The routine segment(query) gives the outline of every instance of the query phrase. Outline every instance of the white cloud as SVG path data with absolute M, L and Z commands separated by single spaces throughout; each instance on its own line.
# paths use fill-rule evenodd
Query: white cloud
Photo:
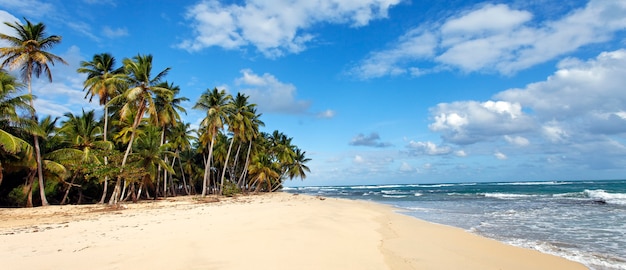
M 511 74 L 577 50 L 585 45 L 605 42 L 613 39 L 613 34 L 626 28 L 626 1 L 614 1 L 591 0 L 588 4 L 555 20 L 547 21 L 532 20 L 534 14 L 526 10 L 518 10 L 503 4 L 495 5 L 487 4 L 475 9 L 445 18 L 441 22 L 427 23 L 410 30 L 397 40 L 396 44 L 386 49 L 371 53 L 355 67 L 350 72 L 361 78 L 372 78 L 409 73 L 415 75 L 438 71 L 452 67 L 466 72 L 497 72 L 503 74 Z
M 4 24 L 4 22 L 15 23 L 16 21 L 19 22 L 20 20 L 11 14 L 5 11 L 1 10 L 0 11 L 0 33 L 11 35 L 15 35 L 15 30 L 11 28 Z M 0 42 L 0 47 L 5 47 L 9 45 L 10 44 L 6 43 L 3 39 Z
M 626 132 L 626 93 L 623 87 L 626 83 L 626 49 L 620 50 L 601 53 L 595 58 L 584 61 L 579 59 L 567 59 L 558 64 L 559 69 L 545 80 L 528 84 L 526 87 L 506 90 L 494 95 L 495 101 L 480 102 L 472 101 L 461 101 L 439 104 L 430 110 L 432 118 L 431 130 L 440 133 L 445 142 L 463 145 L 483 143 L 494 143 L 500 140 L 519 147 L 509 147 L 505 149 L 508 154 L 543 155 L 547 158 L 566 155 L 568 159 L 558 159 L 560 163 L 592 168 L 619 168 L 626 154 L 623 137 Z M 500 151 L 495 157 L 505 157 Z M 485 146 L 480 145 L 473 148 L 479 150 Z
M 507 155 L 504 154 L 498 151 L 497 150 L 494 154 L 495 157 L 500 160 L 504 160 L 508 159 Z
M 451 103 L 442 103 L 431 109 L 431 114 L 434 118 L 434 122 L 428 126 L 432 131 L 443 132 L 442 136 L 445 141 L 457 144 L 472 144 L 496 136 L 519 133 L 530 130 L 534 125 L 532 119 L 523 113 L 519 103 L 515 103 L 503 101 L 489 101 L 481 103 L 474 101 L 462 101 Z
M 317 115 L 318 118 L 325 118 L 329 119 L 334 117 L 336 114 L 337 113 L 333 110 L 329 109 L 326 110 L 321 112 L 320 111 Z
M 122 28 L 112 29 L 112 28 L 108 26 L 104 26 L 102 29 L 102 33 L 107 37 L 113 39 L 113 38 L 117 38 L 127 36 L 129 35 L 128 31 L 126 28 Z
M 356 155 L 353 160 L 356 163 L 364 163 L 365 161 L 363 157 L 359 155 Z
M 250 69 L 241 70 L 242 76 L 235 80 L 236 85 L 241 86 L 240 92 L 250 96 L 250 101 L 258 105 L 259 111 L 263 113 L 284 113 L 295 114 L 304 113 L 310 108 L 310 101 L 297 100 L 297 92 L 296 88 L 293 84 L 280 82 L 276 77 L 268 73 L 261 75 L 256 74 Z
M 97 102 L 89 103 L 85 96 L 83 89 L 83 83 L 85 76 L 81 74 L 77 74 L 76 70 L 79 66 L 80 61 L 84 60 L 80 55 L 80 51 L 78 47 L 72 46 L 64 53 L 59 55 L 69 64 L 57 63 L 51 67 L 53 81 L 51 84 L 44 75 L 38 79 L 34 79 L 32 89 L 35 96 L 35 106 L 37 113 L 41 116 L 49 115 L 54 116 L 61 116 L 68 112 L 76 114 L 80 114 L 82 109 L 89 110 L 96 109 L 97 114 L 100 107 Z
M 314 25 L 322 23 L 349 24 L 354 27 L 364 26 L 374 19 L 386 18 L 389 8 L 399 3 L 399 0 L 377 0 L 355 1 L 324 0 L 314 1 L 299 1 L 279 0 L 275 1 L 247 0 L 240 4 L 223 4 L 215 0 L 205 0 L 188 8 L 186 16 L 192 23 L 194 37 L 181 42 L 178 47 L 191 51 L 197 51 L 208 47 L 217 46 L 228 49 L 235 49 L 250 45 L 254 46 L 267 57 L 278 57 L 288 53 L 297 53 L 303 51 L 314 38 L 314 34 L 307 32 Z
M 448 154 L 452 152 L 451 148 L 447 146 L 438 146 L 432 142 L 429 141 L 425 142 L 420 142 L 410 141 L 407 147 L 412 155 L 444 155 Z
M 514 145 L 519 146 L 526 146 L 530 144 L 530 142 L 528 139 L 521 136 L 513 136 L 505 135 L 504 137 L 506 141 Z
M 38 18 L 43 15 L 54 14 L 55 10 L 54 5 L 46 1 L 30 0 L 0 0 L 0 6 L 9 9 L 13 10 L 20 14 L 29 18 Z
M 467 153 L 463 150 L 459 150 L 455 152 L 455 155 L 459 157 L 466 157 L 467 155 Z
M 412 172 L 416 171 L 413 167 L 406 162 L 402 162 L 402 163 L 399 169 L 402 172 Z

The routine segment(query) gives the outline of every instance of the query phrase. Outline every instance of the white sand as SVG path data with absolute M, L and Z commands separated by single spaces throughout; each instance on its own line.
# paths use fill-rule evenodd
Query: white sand
M 54 206 L 30 209 L 0 209 L 0 263 L 3 269 L 482 269 L 587 269 L 580 264 L 535 251 L 511 246 L 475 235 L 456 228 L 433 224 L 396 213 L 389 207 L 372 203 L 280 193 L 225 199 L 210 204 L 196 197 L 178 197 L 161 201 L 129 204 L 122 210 L 106 210 L 104 206 Z

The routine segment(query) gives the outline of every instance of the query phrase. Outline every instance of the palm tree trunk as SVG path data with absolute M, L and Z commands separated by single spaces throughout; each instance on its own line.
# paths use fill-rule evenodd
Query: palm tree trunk
M 105 105 L 104 110 L 105 115 L 104 116 L 104 132 L 103 137 L 104 135 L 104 141 L 107 142 L 108 124 L 108 107 L 109 106 Z M 101 198 L 99 202 L 99 204 L 104 204 L 106 198 L 108 187 L 108 176 L 105 176 L 105 177 L 103 185 L 103 193 Z M 108 164 L 108 156 L 104 156 L 104 163 L 106 167 Z
M 63 198 L 60 203 L 62 205 L 64 205 L 65 204 L 68 197 L 69 193 L 70 190 L 73 185 L 77 175 L 76 172 L 73 176 L 71 181 L 66 190 Z
M 238 182 L 238 186 L 243 189 L 243 188 L 245 185 L 245 178 L 247 174 L 249 164 L 251 148 L 252 144 L 252 140 L 251 139 L 248 146 L 248 150 L 246 158 L 246 162 L 244 166 L 243 170 Z
M 144 113 L 145 108 L 144 104 L 145 100 L 142 99 L 136 116 L 133 123 L 133 127 L 131 132 L 131 136 L 120 167 L 120 174 L 117 178 L 116 185 L 113 193 L 110 199 L 109 204 L 110 205 L 119 203 L 121 198 L 120 194 L 121 186 L 121 174 L 123 171 L 127 161 L 127 159 L 131 151 L 135 136 L 136 132 L 136 128 L 137 128 Z
M 163 192 L 164 198 L 167 198 L 167 178 L 168 172 L 165 168 L 164 170 L 163 177 Z M 166 155 L 164 162 L 167 164 L 168 160 Z
M 26 207 L 28 208 L 33 207 L 32 196 L 32 186 L 34 182 L 34 178 L 36 173 L 36 170 L 30 170 L 30 171 L 27 176 L 27 181 L 26 185 L 23 190 L 23 191 L 26 195 Z
M 43 175 L 42 162 L 42 158 L 39 144 L 39 140 L 38 136 L 34 135 L 34 144 L 36 155 L 37 170 L 39 183 L 39 187 L 40 195 L 43 207 L 49 205 L 45 195 L 45 188 Z M 32 74 L 29 72 L 27 75 L 28 87 L 28 91 L 31 96 L 32 94 Z M 37 119 L 36 112 L 33 112 L 32 118 L 35 122 L 39 121 Z M 33 99 L 30 99 L 30 105 L 34 110 L 34 103 Z
M 214 133 L 211 140 L 209 151 L 209 155 L 206 162 L 204 176 L 203 181 L 203 185 L 202 196 L 206 196 L 207 192 L 207 183 L 210 179 L 210 172 L 212 155 L 214 143 L 216 135 L 215 133 Z
M 224 182 L 226 170 L 228 166 L 228 162 L 229 158 L 235 138 L 233 137 L 229 146 L 226 157 L 224 166 L 222 172 L 220 184 L 220 195 L 223 195 L 223 192 Z

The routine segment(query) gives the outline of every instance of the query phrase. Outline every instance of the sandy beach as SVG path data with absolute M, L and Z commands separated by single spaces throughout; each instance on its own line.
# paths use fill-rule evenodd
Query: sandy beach
M 537 251 L 515 247 L 475 235 L 456 228 L 429 223 L 397 213 L 391 207 L 367 202 L 289 194 L 278 193 L 216 199 L 193 197 L 177 197 L 158 201 L 123 205 L 123 209 L 112 209 L 101 205 L 57 206 L 29 209 L 0 209 L 0 260 L 4 269 L 482 269 L 587 269 L 583 265 Z

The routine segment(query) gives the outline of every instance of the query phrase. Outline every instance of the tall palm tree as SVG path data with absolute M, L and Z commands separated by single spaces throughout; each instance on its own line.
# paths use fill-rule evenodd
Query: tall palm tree
M 87 77 L 83 84 L 84 88 L 87 92 L 85 98 L 89 97 L 90 103 L 94 96 L 98 96 L 100 105 L 104 107 L 104 115 L 103 140 L 107 142 L 109 115 L 109 108 L 108 103 L 110 99 L 118 95 L 124 85 L 124 71 L 122 67 L 115 67 L 116 60 L 110 53 L 101 53 L 93 56 L 92 61 L 82 61 L 77 72 L 87 74 Z M 103 194 L 99 202 L 103 204 L 107 193 L 108 181 L 108 176 L 105 176 L 103 187 Z M 108 164 L 108 157 L 104 156 L 104 165 Z
M 200 141 L 207 141 L 207 138 L 210 138 L 210 142 L 208 146 L 209 150 L 207 161 L 205 165 L 205 170 L 204 174 L 202 196 L 205 196 L 207 192 L 207 184 L 210 176 L 211 162 L 215 140 L 218 133 L 223 128 L 227 118 L 231 111 L 233 106 L 229 101 L 232 100 L 232 96 L 225 91 L 214 88 L 212 91 L 208 89 L 202 94 L 193 108 L 206 111 L 206 115 L 201 124 L 201 129 L 205 131 L 200 137 Z
M 248 172 L 248 167 L 250 163 L 250 154 L 251 156 L 253 142 L 259 137 L 260 133 L 259 128 L 264 126 L 264 122 L 260 120 L 261 114 L 257 114 L 255 106 L 251 106 L 252 117 L 250 121 L 250 126 L 245 129 L 243 138 L 243 142 L 248 142 L 248 147 L 244 166 L 242 172 L 238 181 L 238 186 L 242 189 L 245 185 L 244 181 Z
M 152 55 L 138 55 L 130 59 L 124 59 L 123 63 L 126 76 L 125 78 L 129 87 L 124 93 L 112 99 L 108 103 L 113 103 L 124 102 L 120 112 L 120 117 L 124 118 L 129 114 L 135 114 L 132 126 L 131 134 L 126 151 L 121 163 L 120 174 L 124 170 L 128 157 L 131 151 L 138 127 L 146 113 L 149 115 L 156 115 L 157 112 L 154 103 L 154 95 L 159 95 L 166 96 L 171 95 L 171 90 L 157 86 L 168 73 L 171 68 L 167 68 L 157 74 L 156 76 L 152 77 Z M 108 204 L 118 204 L 121 193 L 121 177 L 118 177 L 112 196 Z
M 252 118 L 254 117 L 253 108 L 257 105 L 248 103 L 248 96 L 238 93 L 236 97 L 231 102 L 232 106 L 232 110 L 227 118 L 228 130 L 233 133 L 233 137 L 230 142 L 225 160 L 225 163 L 222 171 L 220 185 L 220 195 L 223 194 L 224 181 L 233 144 L 234 144 L 235 140 L 241 140 L 245 135 L 246 129 L 252 125 Z
M 19 22 L 12 23 L 5 22 L 5 25 L 15 30 L 17 36 L 12 36 L 0 33 L 0 39 L 9 43 L 9 47 L 0 48 L 0 58 L 6 58 L 2 63 L 1 68 L 8 66 L 12 69 L 20 68 L 22 77 L 28 88 L 28 93 L 32 95 L 32 76 L 39 78 L 43 72 L 51 83 L 52 75 L 49 64 L 54 65 L 56 61 L 67 64 L 62 58 L 47 51 L 57 44 L 61 42 L 61 36 L 53 35 L 47 36 L 45 31 L 46 27 L 43 23 L 34 24 L 25 18 L 26 24 L 22 24 Z M 34 144 L 36 156 L 37 167 L 42 205 L 47 206 L 48 202 L 45 195 L 41 153 L 39 143 L 39 137 L 34 135 Z M 37 122 L 37 117 L 35 111 L 33 111 L 32 118 Z M 33 102 L 31 98 L 30 105 L 34 108 Z
M 21 139 L 10 132 L 21 124 L 26 120 L 18 116 L 18 110 L 32 111 L 32 107 L 28 104 L 31 99 L 31 95 L 15 95 L 20 87 L 20 83 L 14 77 L 2 70 L 0 70 L 0 153 L 11 155 L 17 154 L 24 151 L 28 157 L 32 152 L 32 146 L 22 139 Z M 0 160 L 0 186 L 3 179 L 3 173 L 2 160 Z
M 156 125 L 161 128 L 161 145 L 165 144 L 166 140 L 166 131 L 170 127 L 176 126 L 175 125 L 182 120 L 178 112 L 186 113 L 185 107 L 180 106 L 181 102 L 188 101 L 189 99 L 185 97 L 177 97 L 180 91 L 180 87 L 166 81 L 158 85 L 160 87 L 171 90 L 171 93 L 167 95 L 156 95 L 155 100 L 155 104 L 157 113 L 152 117 L 151 121 Z M 167 197 L 167 176 L 168 172 L 164 170 L 163 179 L 163 189 L 164 197 Z M 164 162 L 168 162 L 167 157 L 166 157 Z

